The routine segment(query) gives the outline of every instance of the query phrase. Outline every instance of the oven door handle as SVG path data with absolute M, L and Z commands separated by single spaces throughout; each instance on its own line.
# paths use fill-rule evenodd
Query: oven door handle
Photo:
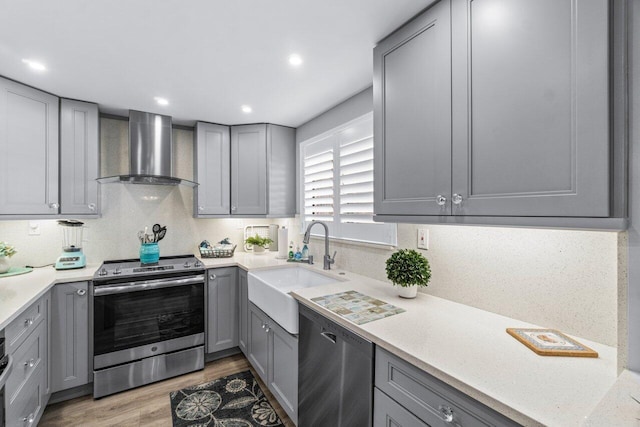
M 172 278 L 143 281 L 133 282 L 123 285 L 109 285 L 99 286 L 94 288 L 94 296 L 100 296 L 125 293 L 148 290 L 179 286 L 191 284 L 196 284 L 200 283 L 204 284 L 204 274 L 186 278 Z

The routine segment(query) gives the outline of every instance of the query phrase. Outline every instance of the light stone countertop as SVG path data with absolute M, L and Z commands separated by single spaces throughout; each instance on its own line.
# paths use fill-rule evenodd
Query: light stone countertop
M 581 342 L 597 351 L 601 357 L 595 359 L 538 356 L 505 332 L 506 327 L 533 327 L 537 326 L 425 294 L 419 293 L 416 299 L 408 300 L 397 297 L 394 288 L 389 284 L 348 272 L 333 270 L 328 273 L 343 281 L 317 287 L 298 290 L 291 293 L 299 301 L 501 413 L 525 425 L 574 426 L 640 426 L 640 405 L 629 399 L 629 393 L 640 400 L 640 375 L 626 371 L 618 378 L 616 374 L 616 349 L 576 337 Z M 0 331 L 55 284 L 91 280 L 100 264 L 91 264 L 80 270 L 57 271 L 48 266 L 27 274 L 0 279 Z M 310 298 L 346 291 L 355 290 L 403 308 L 407 312 L 361 325 L 356 325 L 312 302 Z M 238 251 L 233 258 L 201 258 L 206 268 L 237 266 L 246 270 L 259 269 L 292 264 L 275 258 L 275 252 L 258 255 Z M 307 267 L 321 270 L 322 266 L 317 264 Z

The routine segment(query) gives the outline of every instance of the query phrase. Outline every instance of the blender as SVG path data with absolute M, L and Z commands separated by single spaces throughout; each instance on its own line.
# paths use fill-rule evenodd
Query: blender
M 63 245 L 63 252 L 58 258 L 55 264 L 55 269 L 57 270 L 76 269 L 86 267 L 86 258 L 82 251 L 82 243 L 83 227 L 84 223 L 76 220 L 58 220 L 58 224 L 62 227 Z

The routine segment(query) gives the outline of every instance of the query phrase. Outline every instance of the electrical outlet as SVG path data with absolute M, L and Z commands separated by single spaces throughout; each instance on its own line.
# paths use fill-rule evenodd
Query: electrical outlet
M 429 236 L 428 229 L 418 229 L 417 232 L 417 248 L 419 249 L 423 249 L 428 250 L 429 248 Z
M 36 221 L 30 221 L 29 224 L 28 235 L 30 236 L 34 236 L 41 235 L 40 227 L 40 223 Z

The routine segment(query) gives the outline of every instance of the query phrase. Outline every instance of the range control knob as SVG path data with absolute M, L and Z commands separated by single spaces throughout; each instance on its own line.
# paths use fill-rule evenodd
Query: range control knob
M 189 268 L 191 265 L 188 261 L 184 263 L 183 266 L 185 268 Z
M 114 275 L 118 275 L 122 272 L 120 267 L 116 267 L 113 272 Z
M 100 276 L 106 276 L 108 273 L 106 269 L 104 268 L 100 269 L 100 270 L 98 274 Z
M 196 260 L 194 264 L 194 267 L 198 268 L 202 266 L 202 263 L 198 260 Z

